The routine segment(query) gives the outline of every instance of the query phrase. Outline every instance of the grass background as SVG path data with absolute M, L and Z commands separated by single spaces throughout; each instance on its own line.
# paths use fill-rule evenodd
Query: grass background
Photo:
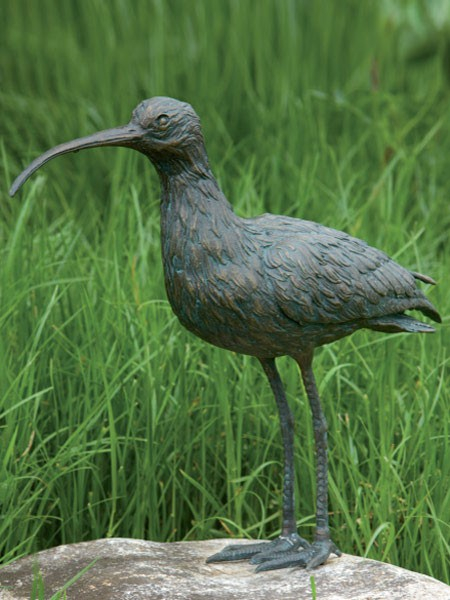
M 52 1 L 17 0 L 1 3 L 0 104 L 1 108 L 0 311 L 0 553 L 4 561 L 59 544 L 116 535 L 165 541 L 235 536 L 264 537 L 276 535 L 280 524 L 282 452 L 274 401 L 257 361 L 210 347 L 182 329 L 171 312 L 164 293 L 159 243 L 159 187 L 156 175 L 142 156 L 124 149 L 99 149 L 59 158 L 38 172 L 14 200 L 6 194 L 13 177 L 33 158 L 54 144 L 128 121 L 132 109 L 143 98 L 165 94 L 189 101 L 201 116 L 213 171 L 239 215 L 249 216 L 268 211 L 316 220 L 366 239 L 412 269 L 431 274 L 441 285 L 427 291 L 445 319 L 435 336 L 390 336 L 363 331 L 317 352 L 315 368 L 330 429 L 330 512 L 334 539 L 341 549 L 427 573 L 450 583 L 450 475 L 448 352 L 449 179 L 450 131 L 449 11 L 447 2 L 251 0 Z M 310 418 L 294 362 L 278 361 L 297 422 L 298 512 L 302 535 L 311 536 L 314 523 L 314 459 Z

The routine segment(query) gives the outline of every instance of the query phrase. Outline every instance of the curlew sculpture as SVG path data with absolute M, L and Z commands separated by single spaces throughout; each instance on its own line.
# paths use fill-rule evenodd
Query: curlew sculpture
M 165 97 L 156 97 L 144 101 L 137 106 L 128 125 L 104 131 L 57 146 L 34 160 L 13 183 L 10 193 L 14 194 L 34 171 L 53 158 L 62 154 L 100 146 L 123 146 L 137 150 L 149 158 L 159 175 L 161 186 L 161 237 L 165 284 L 170 304 L 182 324 L 195 335 L 216 346 L 258 358 L 270 383 L 278 409 L 284 450 L 284 474 L 281 535 L 273 541 L 231 546 L 208 558 L 208 562 L 250 559 L 259 571 L 299 565 L 311 568 L 324 563 L 331 554 L 341 554 L 331 539 L 328 520 L 327 428 L 312 369 L 313 354 L 316 347 L 332 342 L 363 328 L 390 333 L 402 332 L 433 333 L 433 327 L 405 314 L 409 310 L 417 310 L 433 320 L 441 322 L 437 310 L 416 285 L 417 280 L 430 284 L 435 283 L 430 277 L 405 269 L 382 252 L 347 234 L 309 221 L 269 214 L 247 219 L 238 217 L 221 191 L 210 169 L 198 116 L 189 104 Z M 293 419 L 274 360 L 286 354 L 298 363 L 312 413 L 316 452 L 316 529 L 314 542 L 309 543 L 298 535 L 294 503 L 294 434 Z

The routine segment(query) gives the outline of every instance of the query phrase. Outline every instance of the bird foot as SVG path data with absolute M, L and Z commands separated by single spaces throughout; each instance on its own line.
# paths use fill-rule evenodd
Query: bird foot
M 341 552 L 330 539 L 317 540 L 310 544 L 296 533 L 285 536 L 281 536 L 270 542 L 261 542 L 253 544 L 228 545 L 220 552 L 208 557 L 207 563 L 243 560 L 250 559 L 250 564 L 257 564 L 256 572 L 299 566 L 311 569 L 325 563 L 331 553 L 341 557 Z
M 329 538 L 324 540 L 316 541 L 301 550 L 297 549 L 284 552 L 274 552 L 270 554 L 266 553 L 257 554 L 250 560 L 251 564 L 260 564 L 256 569 L 256 572 L 278 569 L 296 566 L 304 567 L 307 569 L 311 569 L 325 563 L 331 553 L 341 557 L 342 553 Z
M 223 550 L 207 558 L 206 563 L 244 560 L 250 558 L 252 563 L 270 560 L 271 557 L 277 557 L 286 553 L 290 554 L 294 552 L 300 547 L 305 548 L 309 548 L 310 544 L 296 533 L 292 533 L 287 536 L 281 536 L 270 542 L 260 542 L 253 544 L 242 544 L 226 546 Z M 258 556 L 261 560 L 255 561 Z

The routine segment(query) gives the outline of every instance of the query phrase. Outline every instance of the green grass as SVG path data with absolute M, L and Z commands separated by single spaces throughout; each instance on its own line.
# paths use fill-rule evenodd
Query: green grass
M 316 220 L 366 239 L 412 269 L 431 274 L 441 285 L 427 291 L 445 319 L 434 336 L 389 336 L 364 331 L 317 352 L 315 368 L 330 428 L 330 509 L 334 540 L 342 549 L 427 573 L 450 583 L 450 476 L 448 346 L 449 197 L 450 102 L 444 26 L 434 52 L 419 62 L 406 51 L 434 34 L 419 2 L 261 0 L 257 2 L 218 1 L 19 1 L 2 4 L 1 86 L 0 317 L 0 505 L 0 553 L 5 561 L 61 543 L 117 536 L 167 541 L 225 536 L 274 537 L 280 525 L 282 454 L 274 401 L 257 361 L 206 345 L 181 328 L 168 305 L 164 291 L 159 244 L 159 185 L 146 159 L 125 149 L 102 149 L 59 158 L 35 175 L 16 199 L 6 194 L 13 177 L 33 158 L 56 143 L 126 122 L 139 100 L 155 95 L 171 95 L 191 102 L 202 117 L 212 168 L 239 215 L 248 216 L 267 211 Z M 278 361 L 297 422 L 298 512 L 302 535 L 310 536 L 314 522 L 314 457 L 310 417 L 294 362 Z

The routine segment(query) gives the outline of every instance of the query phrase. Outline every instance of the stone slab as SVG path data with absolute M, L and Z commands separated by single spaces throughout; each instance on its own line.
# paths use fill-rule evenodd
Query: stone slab
M 380 562 L 348 555 L 330 559 L 326 564 L 311 571 L 299 568 L 293 568 L 255 574 L 254 569 L 248 562 L 205 564 L 205 558 L 221 549 L 227 541 L 217 540 L 193 542 L 159 543 L 130 539 L 113 538 L 60 546 L 18 560 L 0 569 L 0 600 L 29 600 L 35 572 L 40 571 L 45 589 L 45 599 L 49 599 L 93 560 L 97 559 L 95 564 L 67 589 L 67 600 L 267 600 L 314 600 L 310 577 L 314 577 L 317 600 L 419 600 L 431 598 L 435 600 L 450 600 L 450 586 L 423 575 Z

